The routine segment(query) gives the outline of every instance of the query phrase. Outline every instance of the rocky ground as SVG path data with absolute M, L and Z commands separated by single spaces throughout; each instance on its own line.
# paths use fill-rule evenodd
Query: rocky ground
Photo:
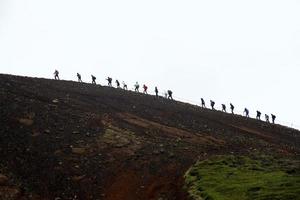
M 265 154 L 300 159 L 300 131 L 278 125 L 274 125 L 236 115 L 227 114 L 217 111 L 213 111 L 188 104 L 103 86 L 67 81 L 60 81 L 4 75 L 0 75 L 0 159 L 0 199 L 106 199 L 110 200 L 123 199 L 187 199 L 187 193 L 183 188 L 184 182 L 183 175 L 196 161 L 205 159 L 216 155 L 245 155 L 257 152 Z

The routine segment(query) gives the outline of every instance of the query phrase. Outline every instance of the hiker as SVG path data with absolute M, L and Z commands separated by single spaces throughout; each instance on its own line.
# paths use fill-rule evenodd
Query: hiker
M 269 119 L 269 115 L 265 114 L 266 123 L 267 121 L 269 123 L 270 122 Z
M 135 90 L 135 92 L 139 92 L 139 85 L 137 81 L 135 85 L 134 84 Z
M 96 77 L 92 75 L 91 74 L 92 80 L 92 84 L 96 84 Z
M 120 84 L 118 80 L 114 81 L 116 82 L 117 88 L 120 88 Z
M 168 99 L 174 100 L 173 99 L 172 94 L 174 93 L 170 90 L 167 91 L 168 95 Z
M 224 104 L 222 104 L 222 112 L 225 112 L 226 114 L 226 105 Z
M 244 110 L 245 116 L 249 118 L 249 111 L 246 107 Z
M 108 86 L 112 87 L 112 78 L 108 77 L 106 80 L 108 81 Z
M 202 108 L 206 108 L 204 99 L 202 97 L 201 99 L 201 104 Z
M 216 110 L 214 108 L 215 102 L 211 100 L 210 99 L 210 103 L 212 110 Z
M 230 105 L 231 113 L 234 114 L 234 106 L 231 102 Z
M 261 114 L 260 110 L 259 112 L 258 110 L 257 113 L 256 119 L 260 120 Z
M 158 96 L 158 89 L 159 88 L 155 87 L 155 92 L 157 98 Z
M 272 114 L 271 115 L 272 119 L 272 123 L 275 124 L 275 122 L 276 116 Z
M 148 88 L 144 83 L 143 87 L 144 91 L 143 92 L 144 94 L 148 94 L 147 91 Z
M 124 90 L 128 90 L 127 85 L 123 80 L 122 85 L 123 83 L 123 88 Z
M 77 72 L 78 82 L 82 82 L 81 77 L 82 76 L 78 73 Z
M 54 75 L 55 80 L 59 80 L 59 74 L 58 70 L 55 70 Z

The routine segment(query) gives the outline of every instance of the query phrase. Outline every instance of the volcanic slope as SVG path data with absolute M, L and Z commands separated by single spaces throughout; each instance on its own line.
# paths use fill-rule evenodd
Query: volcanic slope
M 264 122 L 202 108 L 193 105 L 119 89 L 69 81 L 61 81 L 5 75 L 0 75 L 0 159 L 0 199 L 105 199 L 112 200 L 120 199 L 124 200 L 145 199 L 188 199 L 187 193 L 184 189 L 184 175 L 189 168 L 198 161 L 206 159 L 216 155 L 237 155 L 260 154 L 273 155 L 298 159 L 300 154 L 300 135 L 299 131 L 278 125 L 268 124 Z

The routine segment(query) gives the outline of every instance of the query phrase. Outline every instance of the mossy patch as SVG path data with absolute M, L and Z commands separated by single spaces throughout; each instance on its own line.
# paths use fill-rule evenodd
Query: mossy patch
M 220 156 L 211 159 L 199 162 L 192 167 L 185 175 L 186 188 L 188 191 L 192 199 L 201 200 L 288 200 L 300 200 L 300 165 L 298 160 L 289 160 L 275 159 L 271 157 L 262 156 L 253 158 L 242 156 Z
M 118 148 L 127 147 L 130 145 L 135 145 L 140 143 L 139 140 L 139 138 L 132 132 L 124 130 L 119 129 L 116 127 L 111 127 L 106 129 L 104 134 L 101 138 L 100 140 L 106 144 L 109 145 L 111 145 Z

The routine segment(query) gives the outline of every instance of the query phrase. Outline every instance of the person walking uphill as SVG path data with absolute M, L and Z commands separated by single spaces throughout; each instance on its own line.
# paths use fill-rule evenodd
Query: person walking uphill
M 109 77 L 106 79 L 108 82 L 108 86 L 112 87 L 112 79 L 113 78 Z
M 55 70 L 54 75 L 55 80 L 59 80 L 59 74 L 58 70 Z
M 272 119 L 272 123 L 275 124 L 275 122 L 276 116 L 273 114 L 271 114 Z
M 92 75 L 91 74 L 92 80 L 92 84 L 96 84 L 96 77 Z
M 82 82 L 81 77 L 81 76 L 78 72 L 77 74 L 78 82 Z
M 120 85 L 119 81 L 118 80 L 114 81 L 116 82 L 117 88 L 121 88 Z
M 258 110 L 257 113 L 256 119 L 260 120 L 261 114 L 260 110 L 259 112 Z
M 174 93 L 170 90 L 167 91 L 168 95 L 168 99 L 174 100 L 173 99 L 172 94 Z
M 226 114 L 226 105 L 224 104 L 222 104 L 222 112 L 225 112 Z
M 210 101 L 210 102 L 212 110 L 216 110 L 214 108 L 215 102 L 211 100 Z
M 269 115 L 265 114 L 265 118 L 266 122 L 270 123 L 268 122 L 270 122 L 269 119 Z
M 123 88 L 124 90 L 128 90 L 127 85 L 123 80 L 122 85 L 123 83 Z
M 231 113 L 234 114 L 234 106 L 231 102 L 230 105 Z
M 139 85 L 137 81 L 135 85 L 134 84 L 135 90 L 135 92 L 139 92 Z
M 157 98 L 158 96 L 158 92 L 159 92 L 157 87 L 155 87 L 155 92 Z
M 246 107 L 244 110 L 245 116 L 249 118 L 249 111 Z
M 206 108 L 204 99 L 202 97 L 201 99 L 201 104 L 202 108 Z
M 144 83 L 143 87 L 144 91 L 143 92 L 144 94 L 148 94 L 147 91 L 148 88 Z

